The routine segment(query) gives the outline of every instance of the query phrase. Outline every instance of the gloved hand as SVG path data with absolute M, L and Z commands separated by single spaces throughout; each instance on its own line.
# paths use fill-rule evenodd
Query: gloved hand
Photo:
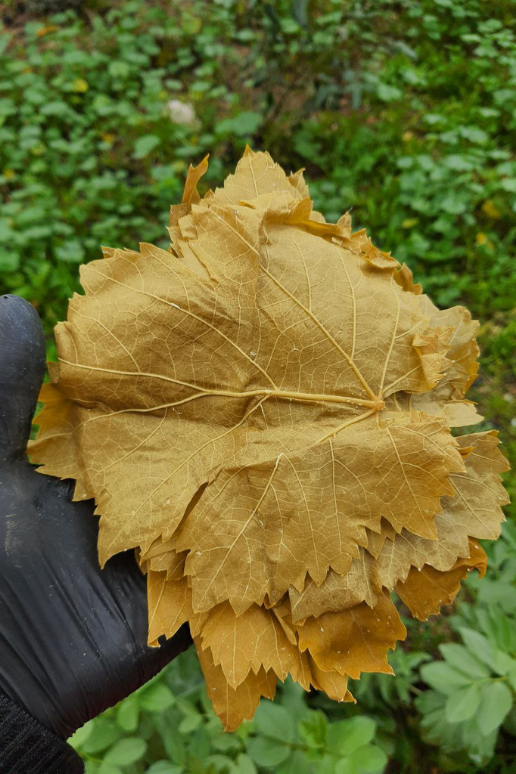
M 73 482 L 60 480 L 37 473 L 26 459 L 26 446 L 45 366 L 45 343 L 38 315 L 26 301 L 14 296 L 0 296 L 0 691 L 63 739 L 69 736 L 80 726 L 142 685 L 192 642 L 186 625 L 171 639 L 158 648 L 146 647 L 147 623 L 146 583 L 131 552 L 116 556 L 101 571 L 97 557 L 98 518 L 93 514 L 93 501 L 72 503 Z

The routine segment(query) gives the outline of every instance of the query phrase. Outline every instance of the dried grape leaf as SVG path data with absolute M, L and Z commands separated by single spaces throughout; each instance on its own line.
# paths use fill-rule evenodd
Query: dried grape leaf
M 371 607 L 375 605 L 380 587 L 373 585 L 372 575 L 373 557 L 365 550 L 361 548 L 359 557 L 353 561 L 348 572 L 342 576 L 331 570 L 319 587 L 311 578 L 306 582 L 302 591 L 299 591 L 292 586 L 289 590 L 293 622 L 299 622 L 310 616 L 318 616 L 331 611 L 335 612 L 357 605 L 364 601 Z
M 42 388 L 38 435 L 29 452 L 43 473 L 76 480 L 74 500 L 94 498 L 100 519 L 99 554 L 101 564 L 120 551 L 133 549 L 147 577 L 150 645 L 189 622 L 214 707 L 228 729 L 252 715 L 261 695 L 273 697 L 276 681 L 290 674 L 307 689 L 312 685 L 338 700 L 351 700 L 346 681 L 368 671 L 389 671 L 386 654 L 406 633 L 389 595 L 394 587 L 418 617 L 428 615 L 454 596 L 465 571 L 485 565 L 474 538 L 496 539 L 506 497 L 498 477 L 506 468 L 493 432 L 453 437 L 450 428 L 474 424 L 480 418 L 465 393 L 477 374 L 476 323 L 462 306 L 439 311 L 392 255 L 376 248 L 364 230 L 352 233 L 349 212 L 332 225 L 315 212 L 301 171 L 288 176 L 268 155 L 247 149 L 233 176 L 201 199 L 196 186 L 209 165 L 207 159 L 189 170 L 182 202 L 170 208 L 170 250 L 143 243 L 138 251 L 104 248 L 104 259 L 80 268 L 85 295 L 71 298 L 67 320 L 55 328 L 59 363 L 49 365 L 51 381 Z
M 386 539 L 394 540 L 396 535 L 396 531 L 392 525 L 387 520 L 382 518 L 378 532 L 370 530 L 367 530 L 367 542 L 366 549 L 376 560 L 380 554 Z
M 223 723 L 225 730 L 232 731 L 236 729 L 244 719 L 251 719 L 262 696 L 273 700 L 275 694 L 277 679 L 273 672 L 266 672 L 263 668 L 256 674 L 251 671 L 240 685 L 235 689 L 230 686 L 220 666 L 215 664 L 209 648 L 204 649 L 197 637 L 194 641 L 205 680 L 208 695 L 212 702 L 215 711 Z
M 459 557 L 469 557 L 470 538 L 495 539 L 499 536 L 501 522 L 505 519 L 501 506 L 508 501 L 498 476 L 509 467 L 499 450 L 496 432 L 491 431 L 458 437 L 459 448 L 465 455 L 465 471 L 450 476 L 455 492 L 454 497 L 443 497 L 441 502 L 443 510 L 435 519 L 439 540 L 426 539 L 404 530 L 397 535 L 391 524 L 383 519 L 380 533 L 368 532 L 367 551 L 361 550 L 361 559 L 354 559 L 348 572 L 342 576 L 331 570 L 319 587 L 309 579 L 300 593 L 294 587 L 289 590 L 293 620 L 302 620 L 311 614 L 317 616 L 330 611 L 336 612 L 364 601 L 373 607 L 380 588 L 393 589 L 399 581 L 404 581 L 414 568 L 420 569 L 427 565 L 443 574 L 453 569 Z M 426 574 L 431 575 L 430 569 L 425 568 Z
M 168 638 L 173 636 L 179 629 L 181 625 L 192 618 L 194 613 L 191 604 L 191 591 L 188 586 L 187 578 L 183 577 L 179 580 L 167 580 L 167 572 L 157 572 L 150 570 L 147 575 L 147 584 L 149 619 L 149 633 L 148 637 L 149 645 L 156 646 L 160 636 L 164 635 Z
M 231 687 L 235 688 L 244 681 L 251 669 L 257 674 L 262 666 L 267 673 L 272 669 L 279 679 L 284 681 L 289 674 L 308 691 L 310 687 L 310 671 L 305 656 L 288 638 L 278 619 L 271 610 L 254 605 L 241 615 L 237 616 L 229 603 L 225 602 L 219 605 L 208 613 L 202 615 L 202 622 L 198 625 L 194 621 L 192 631 L 200 636 L 203 648 L 210 647 L 215 665 L 220 664 L 227 680 Z
M 343 702 L 355 702 L 354 698 L 348 689 L 348 677 L 340 674 L 334 671 L 325 671 L 320 668 L 312 657 L 308 655 L 308 660 L 312 675 L 312 683 L 317 690 L 324 691 L 328 697 L 336 701 Z
M 495 540 L 499 535 L 504 516 L 501 506 L 507 503 L 507 496 L 498 475 L 509 468 L 498 448 L 498 440 L 495 431 L 460 436 L 457 440 L 463 451 L 473 446 L 465 458 L 466 471 L 450 476 L 455 490 L 454 496 L 442 498 L 443 512 L 436 517 L 438 541 L 426 540 L 404 531 L 392 541 L 387 539 L 373 569 L 373 577 L 377 584 L 393 589 L 398 580 L 405 580 L 412 566 L 418 568 L 428 565 L 440 572 L 446 572 L 452 569 L 458 557 L 469 556 L 469 537 Z
M 387 660 L 388 649 L 394 649 L 398 640 L 402 640 L 406 635 L 406 630 L 392 601 L 389 594 L 380 594 L 375 608 L 370 608 L 366 602 L 336 613 L 330 612 L 317 617 L 308 618 L 304 623 L 295 625 L 299 640 L 301 651 L 307 649 L 319 668 L 325 671 L 346 675 L 357 680 L 362 672 L 380 672 L 390 674 L 394 673 Z
M 174 548 L 174 540 L 169 540 L 164 542 L 160 540 L 156 540 L 145 553 L 140 551 L 138 558 L 141 570 L 146 573 L 150 570 L 158 572 L 166 572 L 167 579 L 178 580 L 182 578 L 184 574 L 184 566 L 186 554 L 176 552 Z
M 365 528 L 379 524 L 383 512 L 397 531 L 405 527 L 424 537 L 436 537 L 434 518 L 440 507 L 440 496 L 453 493 L 449 473 L 465 469 L 456 444 L 443 422 L 423 418 L 405 423 L 405 416 L 392 415 L 379 424 L 375 417 L 367 417 L 348 426 L 325 441 L 317 443 L 316 433 L 321 438 L 320 430 L 298 422 L 294 431 L 301 434 L 307 449 L 298 454 L 281 452 L 277 457 L 256 465 L 242 464 L 222 471 L 183 526 L 177 541 L 178 550 L 189 551 L 184 571 L 191 577 L 194 609 L 205 610 L 228 598 L 236 612 L 241 613 L 254 602 L 261 604 L 266 593 L 273 599 L 283 594 L 291 584 L 302 590 L 307 570 L 317 584 L 323 581 L 330 567 L 340 574 L 348 572 L 359 545 L 366 542 Z M 285 429 L 275 443 L 284 445 L 291 433 Z M 267 431 L 264 427 L 260 445 L 267 443 Z M 407 488 L 400 487 L 400 480 L 408 480 Z M 267 519 L 260 519 L 261 510 L 267 514 Z
M 441 606 L 452 603 L 460 588 L 460 581 L 473 569 L 477 569 L 481 578 L 485 573 L 487 566 L 487 557 L 480 545 L 474 540 L 469 541 L 469 556 L 457 559 L 453 567 L 446 571 L 439 571 L 429 565 L 425 565 L 421 568 L 417 569 L 413 567 L 410 571 L 406 580 L 395 585 L 395 591 L 410 610 L 413 616 L 420 620 L 425 620 L 431 615 L 439 614 Z

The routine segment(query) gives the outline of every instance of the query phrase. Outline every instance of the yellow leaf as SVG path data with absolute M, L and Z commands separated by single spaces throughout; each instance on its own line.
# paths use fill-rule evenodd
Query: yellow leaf
M 346 675 L 341 675 L 334 671 L 325 671 L 320 669 L 314 659 L 308 655 L 308 659 L 312 674 L 314 685 L 317 689 L 325 692 L 331 699 L 341 702 L 355 702 L 354 698 L 348 689 L 348 679 Z
M 49 24 L 40 28 L 37 32 L 37 37 L 42 37 L 53 32 L 57 30 L 59 28 L 55 25 Z
M 220 666 L 215 664 L 209 648 L 204 649 L 199 639 L 195 638 L 194 640 L 205 680 L 208 694 L 213 704 L 214 709 L 227 731 L 234 731 L 244 719 L 251 719 L 262 695 L 270 699 L 274 698 L 277 680 L 273 672 L 266 672 L 263 668 L 256 674 L 251 671 L 243 682 L 236 688 L 232 688 L 228 683 Z
M 380 587 L 375 587 L 371 577 L 373 562 L 373 556 L 362 548 L 359 557 L 352 561 L 349 571 L 344 575 L 340 575 L 333 570 L 328 573 L 322 584 L 318 586 L 313 580 L 308 579 L 302 591 L 298 591 L 294 586 L 289 590 L 292 612 L 292 618 L 294 622 L 303 620 L 310 616 L 317 616 L 330 611 L 337 612 L 366 601 L 369 606 L 373 607 L 377 601 L 377 597 Z
M 316 618 L 312 617 L 307 619 L 304 624 L 295 625 L 299 640 L 301 650 L 308 649 L 317 666 L 322 670 L 348 676 L 354 679 L 359 678 L 362 672 L 378 672 L 392 674 L 392 669 L 387 660 L 388 650 L 394 648 L 397 641 L 405 638 L 406 630 L 400 619 L 396 608 L 387 594 L 381 594 L 375 607 L 370 609 L 366 602 L 338 613 L 328 612 Z
M 496 206 L 491 200 L 486 200 L 482 205 L 481 209 L 487 216 L 493 219 L 500 219 L 502 216 L 502 214 Z
M 86 92 L 89 88 L 89 84 L 85 79 L 81 78 L 77 78 L 72 81 L 71 86 L 71 90 L 74 92 L 81 93 Z
M 173 636 L 185 622 L 189 620 L 193 615 L 191 604 L 191 593 L 185 576 L 179 580 L 167 579 L 167 572 L 159 572 L 149 571 L 147 578 L 149 621 L 149 645 L 157 647 L 159 636 L 164 635 L 168 638 Z
M 428 564 L 419 570 L 412 568 L 406 580 L 397 584 L 396 591 L 400 598 L 409 608 L 413 616 L 421 620 L 426 620 L 429 616 L 438 614 L 442 605 L 452 603 L 460 588 L 460 581 L 473 569 L 477 569 L 481 578 L 485 573 L 487 566 L 487 557 L 480 545 L 474 541 L 469 540 L 469 556 L 457 560 L 452 568 L 445 572 L 439 572 Z
M 189 169 L 182 202 L 171 207 L 169 251 L 142 242 L 139 252 L 103 247 L 104 258 L 80 269 L 84 294 L 71 298 L 67 320 L 55 328 L 59 363 L 49 365 L 51 381 L 43 387 L 39 433 L 29 452 L 44 474 L 76 479 L 74 500 L 94 498 L 100 519 L 99 552 L 101 564 L 118 552 L 133 548 L 147 577 L 150 645 L 189 622 L 215 709 L 229 729 L 251 715 L 261 695 L 273 695 L 275 681 L 289 674 L 306 688 L 317 687 L 338 700 L 350 700 L 346 679 L 368 671 L 390 671 L 385 654 L 405 632 L 388 594 L 399 587 L 418 615 L 455 593 L 462 573 L 484 561 L 471 553 L 470 539 L 497 537 L 505 495 L 498 478 L 505 466 L 492 432 L 453 437 L 449 428 L 479 421 L 475 406 L 464 397 L 477 372 L 476 324 L 463 306 L 439 311 L 413 279 L 410 269 L 374 245 L 364 230 L 352 233 L 349 212 L 332 225 L 315 212 L 301 171 L 288 176 L 268 155 L 247 149 L 233 176 L 201 198 L 196 186 L 208 168 L 208 159 Z
M 243 682 L 251 670 L 257 674 L 263 666 L 267 673 L 272 669 L 279 679 L 284 681 L 289 674 L 308 691 L 310 687 L 310 670 L 305 656 L 300 652 L 298 647 L 290 641 L 273 611 L 254 605 L 238 617 L 226 601 L 203 616 L 198 624 L 195 620 L 192 631 L 194 635 L 200 634 L 203 648 L 210 648 L 215 664 L 220 664 L 230 687 L 235 688 Z
M 455 490 L 454 496 L 442 498 L 443 512 L 436 517 L 438 540 L 434 541 L 421 538 L 404 531 L 393 540 L 387 539 L 377 560 L 372 569 L 372 576 L 377 584 L 392 588 L 399 579 L 405 580 L 411 565 L 420 568 L 426 563 L 442 573 L 450 570 L 458 557 L 468 556 L 468 538 L 495 539 L 500 535 L 500 526 L 504 518 L 501 506 L 509 502 L 498 475 L 507 469 L 505 460 L 497 448 L 497 439 L 493 431 L 463 436 L 458 439 L 460 446 L 464 448 L 473 443 L 473 449 L 467 454 L 465 472 L 450 476 Z M 410 563 L 406 562 L 410 555 Z
M 184 565 L 186 554 L 182 553 L 177 553 L 174 548 L 174 541 L 170 540 L 166 541 L 156 540 L 147 551 L 143 552 L 141 550 L 139 560 L 142 570 L 153 570 L 157 572 L 167 572 L 167 579 L 180 580 L 184 574 Z
M 398 536 L 389 521 L 383 520 L 380 533 L 368 531 L 367 551 L 361 550 L 360 559 L 354 559 L 348 572 L 344 576 L 330 571 L 320 586 L 309 579 L 301 592 L 292 587 L 289 591 L 293 621 L 297 622 L 311 615 L 319 616 L 327 612 L 338 612 L 365 601 L 374 608 L 381 588 L 397 588 L 396 583 L 414 575 L 414 569 L 421 570 L 425 564 L 438 574 L 451 572 L 460 557 L 469 557 L 470 538 L 495 539 L 500 535 L 500 525 L 504 518 L 501 506 L 509 502 L 498 475 L 508 469 L 507 463 L 497 448 L 498 441 L 494 432 L 487 432 L 463 436 L 457 440 L 465 454 L 465 472 L 450 476 L 455 490 L 454 496 L 442 498 L 443 511 L 435 519 L 439 540 L 421 538 L 404 529 Z

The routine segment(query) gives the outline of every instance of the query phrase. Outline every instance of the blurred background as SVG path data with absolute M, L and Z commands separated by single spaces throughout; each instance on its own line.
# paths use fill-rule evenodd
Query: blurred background
M 44 321 L 50 360 L 54 353 L 52 326 L 66 315 L 67 298 L 78 289 L 79 264 L 101 257 L 100 245 L 135 248 L 140 240 L 167 246 L 168 205 L 179 202 L 187 168 L 210 152 L 210 167 L 202 191 L 223 181 L 248 143 L 256 150 L 267 149 L 287 171 L 304 167 L 315 205 L 332 222 L 350 208 L 355 229 L 365 227 L 376 244 L 408 264 L 433 300 L 442 306 L 464 303 L 481 322 L 482 373 L 470 393 L 487 419 L 482 427 L 498 429 L 510 460 L 516 459 L 516 0 L 75 0 L 2 0 L 0 10 L 0 291 L 20 294 L 33 304 Z M 398 677 L 368 676 L 350 687 L 359 704 L 342 706 L 286 682 L 274 703 L 263 701 L 255 719 L 232 734 L 223 734 L 206 698 L 194 652 L 185 654 L 146 687 L 77 732 L 72 742 L 84 757 L 88 774 L 311 774 L 516 772 L 516 515 L 509 506 L 501 540 L 487 549 L 491 567 L 481 584 L 469 577 L 455 605 L 423 625 L 406 618 L 410 636 L 390 660 Z M 508 473 L 505 482 L 514 498 L 516 478 Z

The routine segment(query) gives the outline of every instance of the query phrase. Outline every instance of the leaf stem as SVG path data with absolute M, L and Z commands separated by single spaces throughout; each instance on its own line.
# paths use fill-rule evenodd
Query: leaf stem
M 89 365 L 71 362 L 60 358 L 60 362 L 70 366 L 90 370 L 141 378 L 155 378 L 175 383 L 198 391 L 198 393 L 178 401 L 142 409 L 130 409 L 131 412 L 150 412 L 183 404 L 201 397 L 209 396 L 235 398 L 267 397 L 304 402 L 319 402 L 352 405 L 364 407 L 379 411 L 385 408 L 384 401 L 379 397 L 373 396 L 373 400 L 345 396 L 320 393 L 311 393 L 274 389 L 259 389 L 248 391 L 216 390 L 204 389 L 193 384 L 179 381 L 167 376 L 153 373 L 126 371 L 115 369 L 107 369 Z M 123 410 L 115 413 L 123 413 L 128 410 Z

